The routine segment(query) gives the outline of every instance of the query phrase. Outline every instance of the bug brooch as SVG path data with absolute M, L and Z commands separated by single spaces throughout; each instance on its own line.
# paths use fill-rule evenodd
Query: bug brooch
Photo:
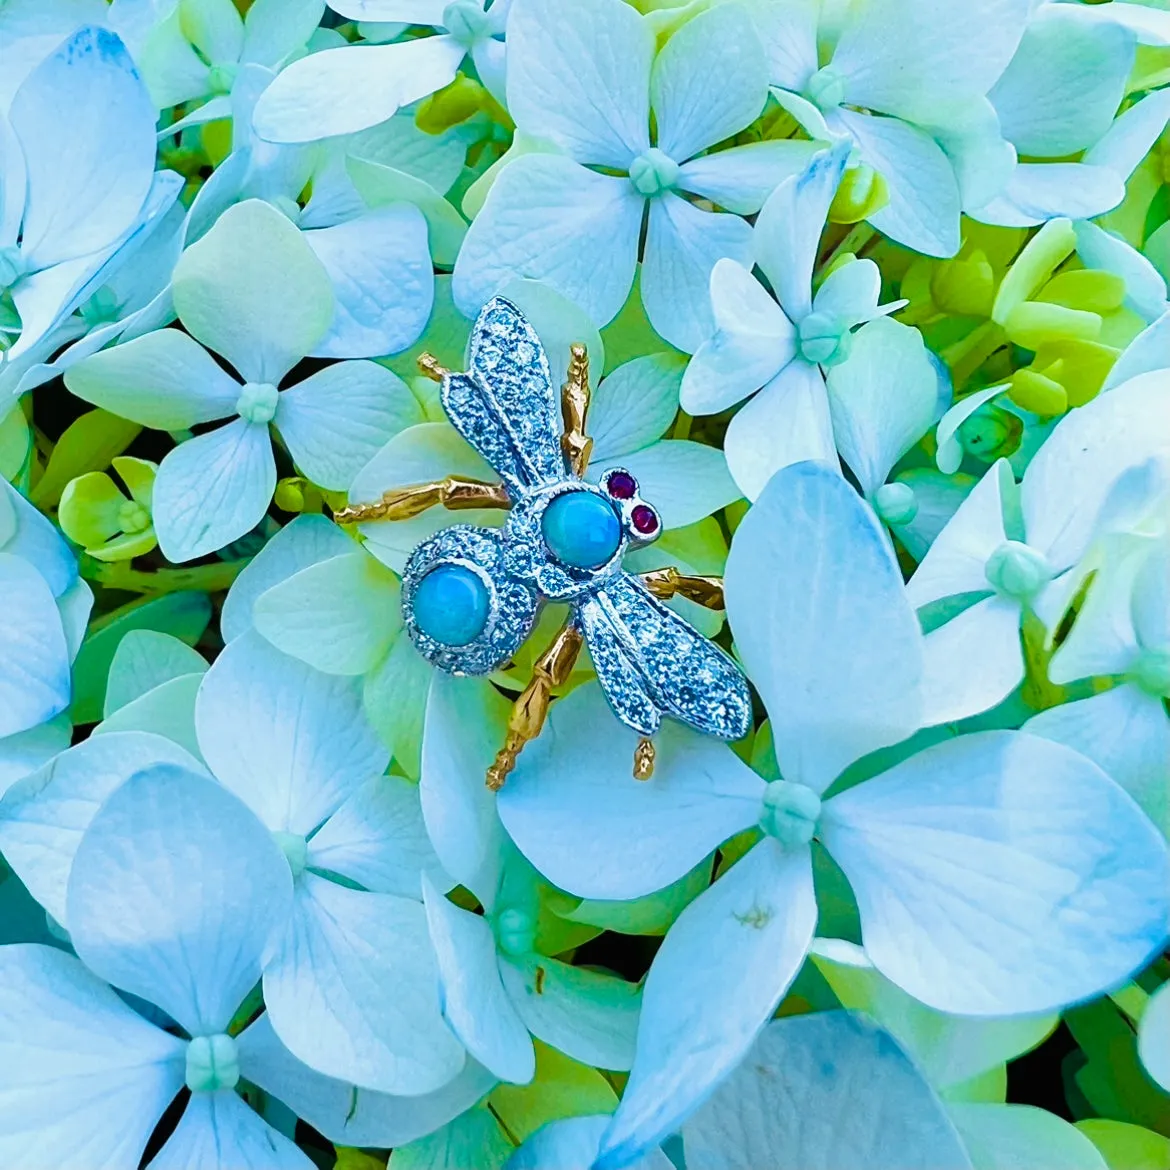
M 587 353 L 583 345 L 572 345 L 567 379 L 560 394 L 561 423 L 548 359 L 534 329 L 512 303 L 498 296 L 484 307 L 472 331 L 468 372 L 449 372 L 427 354 L 418 360 L 423 372 L 441 384 L 441 403 L 455 428 L 501 477 L 500 484 L 456 477 L 387 491 L 378 502 L 349 506 L 335 517 L 342 523 L 408 519 L 439 503 L 452 510 L 496 507 L 510 511 L 501 529 L 456 524 L 417 545 L 404 567 L 402 594 L 404 623 L 417 649 L 438 668 L 460 675 L 485 675 L 505 665 L 530 633 L 545 601 L 568 602 L 570 618 L 535 663 L 531 680 L 514 704 L 504 744 L 486 775 L 489 788 L 499 789 L 526 743 L 540 735 L 554 689 L 566 682 L 583 645 L 587 645 L 601 686 L 617 718 L 641 735 L 632 762 L 634 777 L 648 780 L 654 769 L 653 735 L 665 714 L 708 734 L 731 740 L 746 735 L 751 717 L 748 684 L 733 659 L 664 604 L 676 594 L 718 610 L 723 604 L 721 579 L 684 575 L 673 567 L 635 575 L 621 568 L 625 552 L 650 544 L 662 533 L 659 515 L 640 495 L 638 482 L 628 470 L 610 467 L 595 485 L 584 479 L 593 443 L 584 430 L 590 395 Z

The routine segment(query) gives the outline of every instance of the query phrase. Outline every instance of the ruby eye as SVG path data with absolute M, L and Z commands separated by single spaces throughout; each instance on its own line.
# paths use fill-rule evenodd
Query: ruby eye
M 646 505 L 639 505 L 632 510 L 631 521 L 636 531 L 643 535 L 649 535 L 657 531 L 659 524 L 659 518 L 654 509 Z
M 637 489 L 637 484 L 633 476 L 623 471 L 615 471 L 606 479 L 606 491 L 613 499 L 626 500 L 633 498 Z

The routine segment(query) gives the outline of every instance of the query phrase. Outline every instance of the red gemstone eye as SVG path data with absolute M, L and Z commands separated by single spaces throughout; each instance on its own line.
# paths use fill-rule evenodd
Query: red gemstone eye
M 659 526 L 659 519 L 654 509 L 646 505 L 638 505 L 632 511 L 631 518 L 634 528 L 643 535 L 648 535 L 656 531 Z
M 627 472 L 621 471 L 615 471 L 606 480 L 606 490 L 613 499 L 625 500 L 633 498 L 638 488 L 634 477 Z

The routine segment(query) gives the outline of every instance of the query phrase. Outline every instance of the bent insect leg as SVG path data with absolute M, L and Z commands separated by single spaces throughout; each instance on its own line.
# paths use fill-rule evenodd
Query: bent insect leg
M 721 610 L 725 608 L 722 577 L 682 574 L 674 565 L 662 569 L 641 573 L 640 579 L 653 595 L 662 600 L 668 600 L 675 596 L 681 596 L 708 609 Z
M 534 663 L 532 679 L 514 703 L 504 744 L 486 775 L 486 785 L 493 790 L 498 790 L 514 767 L 518 756 L 525 745 L 540 735 L 549 707 L 553 688 L 563 685 L 568 679 L 583 644 L 583 634 L 571 620 L 558 633 L 552 642 Z
M 431 507 L 440 504 L 451 510 L 489 508 L 507 509 L 512 505 L 504 485 L 449 475 L 443 480 L 391 489 L 384 493 L 380 500 L 371 503 L 351 505 L 335 513 L 333 518 L 340 524 L 351 524 L 377 520 L 404 520 L 417 516 Z
M 589 384 L 589 361 L 586 346 L 581 343 L 574 343 L 570 348 L 570 362 L 561 394 L 561 404 L 564 429 L 561 438 L 561 448 L 568 467 L 572 474 L 579 478 L 583 477 L 588 465 L 594 442 L 586 433 L 586 418 L 591 396 Z

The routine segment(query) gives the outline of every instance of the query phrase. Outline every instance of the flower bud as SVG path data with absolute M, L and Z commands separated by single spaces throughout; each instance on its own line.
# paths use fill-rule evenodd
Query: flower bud
M 1010 599 L 1025 602 L 1031 599 L 1050 582 L 1054 574 L 1046 557 L 1039 551 L 1021 542 L 1009 540 L 1002 543 L 992 554 L 985 565 L 985 574 L 989 583 L 1000 595 Z
M 818 795 L 806 785 L 778 780 L 769 783 L 765 790 L 759 824 L 762 831 L 777 840 L 784 848 L 795 849 L 812 841 L 821 809 L 821 801 Z
M 234 1038 L 224 1033 L 207 1036 L 195 1036 L 189 1043 L 186 1054 L 186 1085 L 193 1092 L 213 1092 L 234 1089 L 240 1077 L 238 1046 Z

